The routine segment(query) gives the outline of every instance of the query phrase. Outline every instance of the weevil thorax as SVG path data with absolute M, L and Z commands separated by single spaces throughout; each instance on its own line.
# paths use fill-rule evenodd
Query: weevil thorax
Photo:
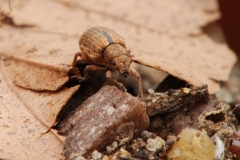
M 125 77 L 125 78 L 129 76 L 130 72 L 130 68 L 132 60 L 131 59 L 130 54 L 130 50 L 128 50 L 123 46 L 119 44 L 111 44 L 104 50 L 103 57 L 107 66 L 113 70 L 117 70 L 121 76 Z

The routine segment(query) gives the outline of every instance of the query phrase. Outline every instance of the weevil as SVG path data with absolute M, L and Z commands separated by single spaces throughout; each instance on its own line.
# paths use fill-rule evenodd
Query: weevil
M 86 80 L 89 78 L 88 73 L 89 70 L 95 71 L 98 70 L 107 70 L 106 75 L 107 79 L 111 80 L 117 87 L 126 92 L 126 90 L 122 83 L 118 82 L 112 78 L 113 71 L 118 71 L 121 76 L 126 78 L 129 76 L 135 77 L 138 81 L 138 96 L 141 100 L 143 96 L 142 86 L 140 74 L 135 70 L 130 68 L 132 61 L 130 53 L 130 50 L 126 49 L 126 45 L 124 40 L 119 34 L 112 30 L 108 28 L 102 27 L 92 27 L 84 32 L 82 36 L 80 37 L 79 44 L 81 52 L 76 53 L 72 64 L 74 68 L 77 63 L 77 58 L 80 57 L 80 59 L 91 65 L 87 65 L 84 71 L 84 76 L 82 80 Z

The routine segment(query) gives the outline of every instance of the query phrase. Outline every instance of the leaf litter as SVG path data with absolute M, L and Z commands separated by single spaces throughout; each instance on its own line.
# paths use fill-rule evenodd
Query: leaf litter
M 44 1 L 30 0 L 20 2 L 12 1 L 14 12 L 4 17 L 9 21 L 3 21 L 3 26 L 0 30 L 0 36 L 1 72 L 4 76 L 1 81 L 3 88 L 8 89 L 15 98 L 27 112 L 22 114 L 31 117 L 21 121 L 28 122 L 41 128 L 34 134 L 26 134 L 30 140 L 25 143 L 31 148 L 44 147 L 35 141 L 37 136 L 39 140 L 50 137 L 52 145 L 39 153 L 46 153 L 46 159 L 62 159 L 61 153 L 64 145 L 64 140 L 50 128 L 55 124 L 58 114 L 79 87 L 75 81 L 72 85 L 71 75 L 72 71 L 71 63 L 74 54 L 79 51 L 77 42 L 80 35 L 88 28 L 94 26 L 105 26 L 113 29 L 126 39 L 127 48 L 131 49 L 136 63 L 166 72 L 182 81 L 181 85 L 174 89 L 168 86 L 165 95 L 171 97 L 171 93 L 183 93 L 180 97 L 184 100 L 184 95 L 189 95 L 192 86 L 197 88 L 205 85 L 210 94 L 216 93 L 220 88 L 218 81 L 227 81 L 233 65 L 236 61 L 236 57 L 223 40 L 220 44 L 211 34 L 222 34 L 220 30 L 214 30 L 210 33 L 201 28 L 219 19 L 220 15 L 216 1 L 188 2 L 184 0 L 167 2 L 163 1 L 140 2 L 134 1 L 129 1 L 127 6 L 124 2 L 101 1 L 97 3 L 93 0 L 86 3 L 61 0 Z M 183 115 L 174 113 L 171 117 L 163 114 L 149 115 L 150 121 L 149 129 L 159 135 L 146 138 L 130 134 L 128 129 L 124 129 L 124 133 L 116 137 L 115 141 L 109 143 L 109 147 L 113 149 L 109 156 L 95 150 L 88 156 L 96 159 L 101 158 L 105 159 L 128 158 L 134 157 L 139 158 L 166 158 L 167 154 L 171 147 L 180 138 L 169 134 L 172 129 L 172 120 L 187 116 L 191 119 L 196 119 L 201 112 L 189 114 L 188 110 L 197 106 L 201 108 L 203 102 L 207 109 L 213 101 L 199 98 L 177 110 L 184 113 Z M 17 146 L 15 154 L 9 150 L 12 146 L 7 130 L 4 130 L 2 137 L 6 137 L 4 142 L 11 145 L 0 154 L 0 158 L 9 158 L 16 159 L 17 154 L 27 153 L 27 157 L 19 156 L 23 159 L 28 158 L 42 159 L 44 157 L 36 157 L 35 150 L 27 150 L 22 146 Z M 6 110 L 6 105 L 10 99 L 4 97 L 8 94 L 3 92 L 0 99 L 6 111 L 1 110 L 3 115 L 11 114 L 18 118 L 16 109 Z M 153 151 L 148 150 L 147 143 L 151 141 L 151 146 L 158 145 L 160 134 L 164 141 L 160 148 Z M 22 126 L 8 121 L 1 127 L 14 129 Z M 76 126 L 87 125 L 87 119 L 85 123 L 77 121 L 70 133 L 74 133 L 79 130 Z M 153 94 L 165 94 L 159 92 L 163 86 L 158 85 Z M 196 122 L 194 126 L 190 123 L 183 127 L 197 127 L 200 122 Z M 19 135 L 17 142 L 21 143 L 25 135 Z M 144 77 L 143 81 L 146 85 L 151 77 Z M 81 103 L 73 108 L 78 108 L 82 106 L 85 100 L 81 100 Z M 50 17 L 45 11 L 54 9 Z M 162 103 L 153 98 L 150 103 Z M 80 155 L 72 154 L 73 158 L 81 158 Z M 197 130 L 197 135 L 206 134 Z M 213 105 L 210 109 L 215 110 L 217 105 Z M 151 12 L 147 12 L 146 7 L 151 8 Z M 90 76 L 96 79 L 98 76 L 94 74 Z M 197 100 L 201 102 L 199 106 L 195 104 Z M 230 154 L 224 154 L 229 157 L 234 156 Z M 75 144 L 81 142 L 72 140 Z M 7 151 L 13 155 L 6 155 Z M 132 127 L 130 122 L 127 128 Z M 204 92 L 204 97 L 209 95 Z M 38 14 L 31 16 L 33 12 Z M 17 26 L 29 26 L 22 28 Z M 88 84 L 84 83 L 81 88 Z M 146 72 L 151 71 L 146 68 Z M 144 71 L 140 71 L 144 76 Z M 133 6 L 137 9 L 132 10 Z M 94 114 L 97 118 L 99 115 Z M 107 107 L 103 105 L 99 107 Z M 22 133 L 30 133 L 26 131 Z
M 50 102 L 54 102 L 54 99 L 60 99 L 63 103 L 63 99 L 68 100 L 69 96 L 75 92 L 77 88 L 76 87 L 68 90 L 66 89 L 61 92 L 52 94 L 48 92 L 43 93 L 39 93 L 28 90 L 15 86 L 10 79 L 6 78 L 9 75 L 5 75 L 1 72 L 0 77 L 1 81 L 0 86 L 0 93 L 1 97 L 0 102 L 1 113 L 0 114 L 1 120 L 0 124 L 1 128 L 1 145 L 0 143 L 1 151 L 1 159 L 41 159 L 45 158 L 48 159 L 52 157 L 54 159 L 62 159 L 61 153 L 64 140 L 52 130 L 45 134 L 49 129 L 55 122 L 56 117 L 61 108 L 61 104 L 58 103 L 50 105 L 46 103 Z M 60 94 L 67 94 L 68 97 L 63 96 Z M 1 71 L 3 67 L 2 60 L 1 62 Z

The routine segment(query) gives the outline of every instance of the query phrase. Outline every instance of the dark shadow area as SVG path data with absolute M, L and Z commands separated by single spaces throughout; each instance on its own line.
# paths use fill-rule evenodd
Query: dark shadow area
M 223 31 L 228 44 L 231 49 L 235 51 L 239 58 L 240 56 L 240 1 L 238 0 L 230 0 L 232 1 L 224 0 L 218 0 L 219 6 L 220 11 L 222 15 L 222 17 L 219 21 L 219 25 L 220 24 Z

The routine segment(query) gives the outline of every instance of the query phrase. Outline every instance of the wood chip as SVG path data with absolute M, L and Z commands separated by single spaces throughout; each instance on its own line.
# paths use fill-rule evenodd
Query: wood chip
M 84 155 L 88 155 L 95 150 L 101 151 L 108 145 L 109 145 L 113 142 L 115 137 L 121 135 L 127 135 L 132 132 L 134 136 L 139 135 L 143 130 L 147 128 L 149 124 L 149 120 L 145 109 L 140 101 L 136 98 L 125 92 L 124 93 L 115 87 L 109 86 L 105 86 L 94 95 L 89 98 L 81 105 L 60 124 L 59 132 L 64 134 L 68 134 L 63 153 L 67 159 L 73 155 L 77 156 Z
M 175 90 L 170 90 L 166 92 L 162 93 L 157 93 L 144 95 L 144 101 L 146 102 L 147 106 L 147 113 L 150 117 L 154 115 L 159 114 L 167 116 L 175 115 L 189 105 L 193 104 L 199 100 L 200 100 L 205 97 L 208 96 L 208 92 L 207 85 L 202 85 L 204 86 L 199 87 L 181 88 L 183 89 Z M 187 94 L 186 90 L 188 90 Z

